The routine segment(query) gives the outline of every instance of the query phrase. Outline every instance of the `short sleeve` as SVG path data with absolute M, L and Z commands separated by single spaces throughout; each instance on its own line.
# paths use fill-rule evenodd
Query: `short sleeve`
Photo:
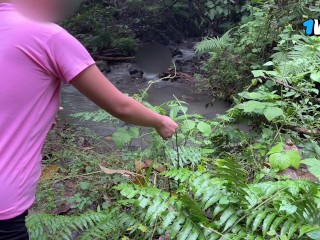
M 66 31 L 62 30 L 55 34 L 50 37 L 46 45 L 52 68 L 53 74 L 62 80 L 68 83 L 79 74 L 87 68 L 96 63 L 83 45 L 79 41 Z

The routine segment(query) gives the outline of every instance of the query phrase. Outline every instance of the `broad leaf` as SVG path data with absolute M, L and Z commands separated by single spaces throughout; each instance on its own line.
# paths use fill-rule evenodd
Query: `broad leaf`
M 267 121 L 271 121 L 276 118 L 282 116 L 284 116 L 284 114 L 281 108 L 275 107 L 267 107 L 264 111 L 264 113 L 265 117 L 269 120 Z
M 270 156 L 269 160 L 272 167 L 272 168 L 282 170 L 287 169 L 291 164 L 291 162 L 287 154 L 283 153 L 275 153 Z
M 291 150 L 285 153 L 287 155 L 290 160 L 292 166 L 297 169 L 299 168 L 301 160 L 301 157 L 298 151 L 294 150 Z
M 279 143 L 273 147 L 271 149 L 268 153 L 268 155 L 276 153 L 279 153 L 284 151 L 284 143 L 281 142 Z
M 243 109 L 244 112 L 248 113 L 252 113 L 252 112 L 260 114 L 263 113 L 263 109 L 267 107 L 271 103 L 267 103 L 251 100 L 253 101 L 248 101 L 243 103 L 236 106 L 239 109 Z
M 320 73 L 318 72 L 314 72 L 316 73 L 312 73 L 310 76 L 311 79 L 316 82 L 320 82 Z
M 281 151 L 282 145 L 282 143 L 280 143 L 274 147 L 270 150 L 268 154 L 272 153 L 270 156 L 269 160 L 272 167 L 273 168 L 281 170 L 287 169 L 288 167 L 292 166 L 297 169 L 299 168 L 301 159 L 299 152 L 295 151 L 296 150 L 291 150 L 287 152 L 283 152 Z
M 212 130 L 210 125 L 202 121 L 200 121 L 197 126 L 198 130 L 203 133 L 203 134 L 208 136 L 209 135 L 211 134 Z
M 194 121 L 190 120 L 185 120 L 181 125 L 181 129 L 183 133 L 185 133 L 195 128 L 196 123 Z
M 319 179 L 320 179 L 320 160 L 319 160 L 315 158 L 308 158 L 310 159 L 306 159 L 301 162 L 305 164 L 309 166 L 308 167 L 309 171 Z
M 261 77 L 265 75 L 263 70 L 256 70 L 252 71 L 253 76 L 256 78 L 257 77 Z

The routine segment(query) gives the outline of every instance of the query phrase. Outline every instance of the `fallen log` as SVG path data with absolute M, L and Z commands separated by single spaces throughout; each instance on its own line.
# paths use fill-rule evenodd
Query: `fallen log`
M 171 80 L 172 81 L 180 80 L 180 79 L 188 81 L 195 81 L 195 78 L 189 74 L 187 73 L 180 72 L 176 72 L 173 70 L 168 70 L 170 71 L 166 71 L 160 74 L 159 73 L 159 77 L 165 81 Z
M 135 59 L 135 57 L 115 57 L 105 56 L 97 55 L 93 55 L 93 58 L 97 60 L 102 60 L 110 62 L 125 62 L 134 61 Z
M 314 136 L 319 139 L 320 139 L 320 129 L 314 129 L 310 130 L 302 127 L 292 126 L 284 126 L 284 128 L 290 129 L 300 134 L 308 135 L 313 136 Z

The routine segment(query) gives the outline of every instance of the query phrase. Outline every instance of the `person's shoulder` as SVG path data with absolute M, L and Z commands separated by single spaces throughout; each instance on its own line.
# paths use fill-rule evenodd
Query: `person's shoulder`
M 47 41 L 53 36 L 59 33 L 67 33 L 67 31 L 63 28 L 57 24 L 54 23 L 37 21 L 29 19 L 24 19 L 26 20 L 22 21 L 19 27 L 18 32 L 19 35 L 27 40 L 28 39 L 33 40 L 42 41 L 46 42 Z

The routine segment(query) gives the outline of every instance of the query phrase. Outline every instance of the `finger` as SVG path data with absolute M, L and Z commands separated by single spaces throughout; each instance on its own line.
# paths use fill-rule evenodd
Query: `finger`
M 163 137 L 164 140 L 168 140 L 172 138 L 175 133 L 173 133 L 169 136 L 165 137 Z

